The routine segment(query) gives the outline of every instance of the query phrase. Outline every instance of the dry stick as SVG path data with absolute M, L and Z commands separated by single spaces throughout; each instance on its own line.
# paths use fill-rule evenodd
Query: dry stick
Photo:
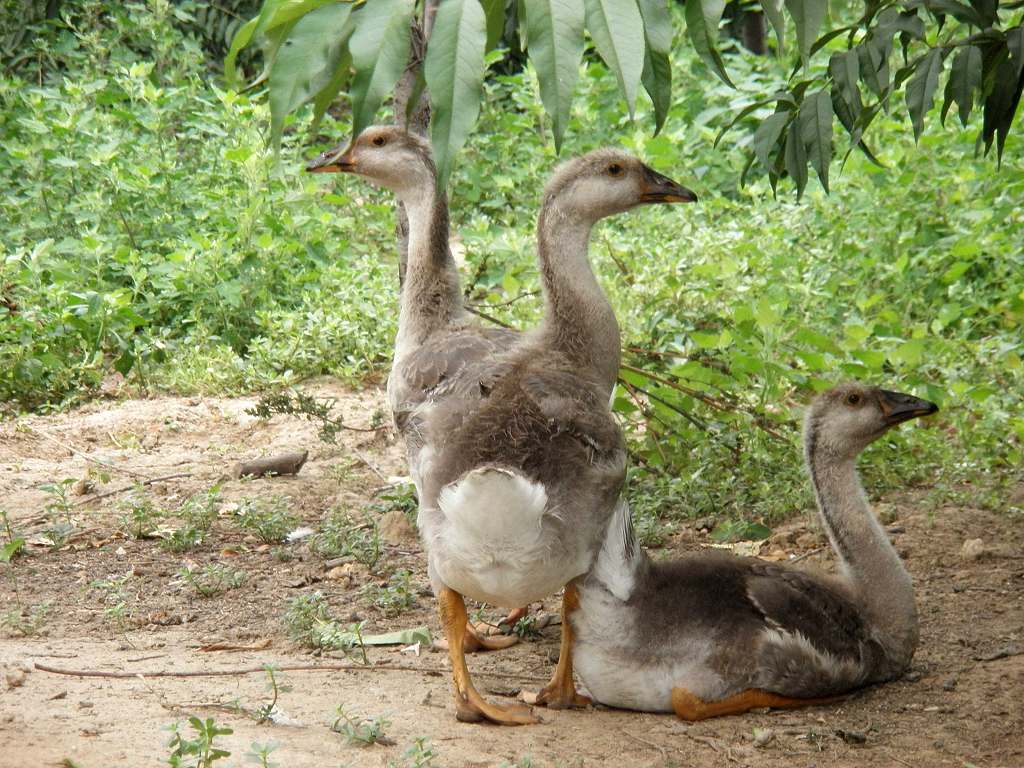
M 657 750 L 660 753 L 663 760 L 668 760 L 668 749 L 651 741 L 645 739 L 624 729 L 620 729 L 620 733 L 636 741 L 641 744 Z
M 164 671 L 110 672 L 98 670 L 78 670 L 53 667 L 35 662 L 34 666 L 37 670 L 68 676 L 125 679 L 144 677 L 164 677 L 181 678 L 235 676 L 254 674 L 266 674 L 266 666 L 229 670 L 189 671 Z M 369 666 L 357 664 L 322 664 L 318 665 L 289 665 L 273 666 L 276 672 L 315 671 L 394 671 L 418 673 L 432 676 L 447 675 L 451 670 L 431 667 L 417 667 L 394 665 L 383 665 Z M 549 681 L 548 677 L 543 677 L 513 673 L 491 672 L 480 670 L 473 674 L 487 677 L 545 683 Z
M 822 546 L 814 549 L 798 556 L 790 560 L 786 561 L 788 565 L 789 564 L 793 564 L 820 553 L 826 549 L 826 547 Z
M 106 469 L 121 472 L 126 474 L 144 479 L 148 479 L 149 476 L 139 472 L 94 458 L 79 450 L 72 445 L 46 432 L 38 427 L 29 425 L 28 430 L 46 439 L 55 444 L 60 446 L 89 462 Z
M 184 478 L 191 477 L 193 473 L 176 473 L 148 479 L 140 483 L 137 483 L 109 490 L 102 493 L 83 498 L 75 502 L 75 506 L 79 506 L 130 490 L 138 486 L 148 486 L 160 482 L 172 479 Z
M 507 329 L 512 329 L 513 326 L 479 310 L 469 305 L 465 305 L 464 308 L 469 312 L 497 325 Z
M 521 292 L 513 298 L 502 302 L 493 303 L 487 302 L 466 302 L 465 306 L 492 308 L 497 308 L 511 305 L 526 297 L 537 295 L 541 291 L 535 290 Z

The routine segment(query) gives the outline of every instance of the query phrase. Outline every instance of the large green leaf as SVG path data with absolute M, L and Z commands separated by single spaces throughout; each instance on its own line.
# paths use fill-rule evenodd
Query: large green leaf
M 724 0 L 686 0 L 684 12 L 686 20 L 688 34 L 695 49 L 709 68 L 728 85 L 733 86 L 716 45 L 718 28 L 725 5 Z
M 829 72 L 837 90 L 854 119 L 859 115 L 863 105 L 858 84 L 860 76 L 859 57 L 856 50 L 849 50 L 831 55 L 829 66 Z
M 456 154 L 461 149 L 479 114 L 485 65 L 484 57 L 487 38 L 487 20 L 478 0 L 442 0 L 437 11 L 424 63 L 424 70 L 431 106 L 431 135 L 438 172 L 439 189 L 445 186 Z
M 778 111 L 762 121 L 755 132 L 753 139 L 753 146 L 756 156 L 766 170 L 770 172 L 773 168 L 771 156 L 775 149 L 783 132 L 792 119 L 792 111 Z
M 487 29 L 486 48 L 488 52 L 496 47 L 502 38 L 505 26 L 506 16 L 506 0 L 479 0 L 485 14 Z
M 349 43 L 355 75 L 350 91 L 352 99 L 353 135 L 357 135 L 370 124 L 383 101 L 392 91 L 407 64 L 410 46 L 410 24 L 414 5 L 413 0 L 374 0 L 365 4 L 358 13 L 358 21 Z
M 346 29 L 352 7 L 348 4 L 332 4 L 322 6 L 299 19 L 288 38 L 281 47 L 270 71 L 269 95 L 272 143 L 276 148 L 281 137 L 285 116 L 320 92 L 332 79 L 339 64 L 349 34 Z
M 552 120 L 552 129 L 557 152 L 570 119 L 572 99 L 584 46 L 584 28 L 585 12 L 583 0 L 525 0 L 528 54 L 537 72 L 542 103 Z
M 350 80 L 351 74 L 351 54 L 346 43 L 342 49 L 341 54 L 334 69 L 334 73 L 328 82 L 315 96 L 313 100 L 314 109 L 311 133 L 315 133 L 323 116 L 338 94 Z
M 919 138 L 924 126 L 924 116 L 932 106 L 935 92 L 943 66 L 943 52 L 941 48 L 933 48 L 917 62 L 914 73 L 906 87 L 905 98 L 912 121 L 915 140 Z
M 808 181 L 807 166 L 807 156 L 802 133 L 802 127 L 799 120 L 794 120 L 788 129 L 785 142 L 784 159 L 786 170 L 796 185 L 798 198 L 802 195 Z
M 672 101 L 671 84 L 671 66 L 669 57 L 672 41 L 672 20 L 665 0 L 637 0 L 643 20 L 646 44 L 644 66 L 641 79 L 645 89 L 652 101 L 655 112 L 655 134 L 659 133 L 664 124 Z
M 998 51 L 990 58 L 985 56 L 985 66 L 993 71 L 984 74 L 985 87 L 988 92 L 984 101 L 982 136 L 986 155 L 995 139 L 997 146 L 997 159 L 1000 164 L 1006 140 L 1024 89 L 1024 24 L 1006 30 L 1003 51 Z
M 763 11 L 775 33 L 778 45 L 778 52 L 780 56 L 784 54 L 785 50 L 784 42 L 785 34 L 786 20 L 782 13 L 783 0 L 762 0 L 761 5 Z
M 982 51 L 978 46 L 968 45 L 959 49 L 954 57 L 945 91 L 941 119 L 944 124 L 950 105 L 955 102 L 958 106 L 958 110 L 962 125 L 966 126 L 973 107 L 974 93 L 980 91 L 982 84 Z
M 646 44 L 643 20 L 636 0 L 585 0 L 585 14 L 586 24 L 599 54 L 611 70 L 615 74 L 631 115 L 635 112 L 636 97 L 639 88 L 645 60 Z
M 794 21 L 798 46 L 803 61 L 806 67 L 810 50 L 816 39 L 827 12 L 827 0 L 785 0 L 785 4 Z
M 225 78 L 231 87 L 237 88 L 239 84 L 236 67 L 237 54 L 251 42 L 259 18 L 253 18 L 237 29 L 228 52 L 225 58 L 224 67 Z
M 814 93 L 805 98 L 799 109 L 799 119 L 803 140 L 809 159 L 817 174 L 825 191 L 829 192 L 828 174 L 833 152 L 832 143 L 833 125 L 832 121 L 833 111 L 831 98 L 826 91 L 822 90 Z

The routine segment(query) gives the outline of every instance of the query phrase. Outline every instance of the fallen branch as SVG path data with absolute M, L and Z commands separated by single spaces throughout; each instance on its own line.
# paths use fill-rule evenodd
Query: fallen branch
M 827 547 L 821 546 L 802 554 L 787 561 L 787 564 L 793 564 L 801 561 L 824 551 Z
M 239 462 L 232 466 L 231 473 L 233 478 L 237 479 L 247 476 L 256 477 L 280 475 L 296 475 L 305 463 L 308 456 L 308 450 L 297 452 L 286 453 L 275 456 Z
M 140 486 L 149 486 L 158 482 L 174 479 L 191 477 L 193 473 L 176 473 L 149 479 L 138 483 L 124 486 L 87 497 L 84 497 L 75 502 L 75 506 L 79 506 L 130 490 Z
M 97 670 L 78 670 L 54 667 L 34 662 L 34 668 L 40 671 L 69 676 L 123 679 L 160 677 L 181 678 L 239 676 L 253 674 L 265 674 L 267 670 L 265 666 L 226 670 L 199 670 L 171 671 L 165 670 L 126 672 L 116 672 Z M 365 665 L 353 664 L 307 664 L 273 666 L 275 672 L 322 671 L 345 671 L 410 672 L 433 676 L 442 676 L 450 674 L 450 670 L 431 667 L 418 667 L 399 665 Z M 493 672 L 480 670 L 475 675 L 494 678 L 546 683 L 550 678 L 513 673 Z

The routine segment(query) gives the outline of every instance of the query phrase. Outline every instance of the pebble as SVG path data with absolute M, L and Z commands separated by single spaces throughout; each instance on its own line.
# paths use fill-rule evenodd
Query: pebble
M 853 730 L 837 729 L 835 732 L 838 737 L 848 744 L 864 744 L 867 740 L 867 735 L 862 732 Z
M 775 732 L 770 728 L 755 728 L 753 732 L 754 736 L 753 741 L 753 745 L 758 748 L 762 748 L 771 742 L 775 736 Z
M 956 688 L 958 683 L 958 679 L 955 675 L 945 680 L 942 684 L 942 689 L 947 692 L 952 691 Z
M 916 670 L 911 670 L 903 675 L 903 680 L 907 682 L 914 683 L 918 682 L 922 679 L 923 675 L 920 671 Z
M 11 667 L 5 670 L 5 679 L 8 689 L 11 689 L 19 687 L 24 684 L 26 678 L 26 674 L 25 670 L 17 667 Z
M 960 556 L 962 560 L 969 562 L 976 561 L 986 554 L 986 548 L 983 540 L 979 538 L 969 539 L 964 541 L 960 551 Z

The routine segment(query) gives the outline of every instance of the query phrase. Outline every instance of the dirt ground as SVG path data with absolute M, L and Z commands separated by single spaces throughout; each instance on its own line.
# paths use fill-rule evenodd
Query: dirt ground
M 68 414 L 28 417 L 0 424 L 0 505 L 31 544 L 12 566 L 0 565 L 0 614 L 50 602 L 40 633 L 24 637 L 10 625 L 0 633 L 0 768 L 64 765 L 99 768 L 167 765 L 167 726 L 195 714 L 235 730 L 217 741 L 233 755 L 217 765 L 242 766 L 252 742 L 278 744 L 270 759 L 282 767 L 414 765 L 405 752 L 417 737 L 427 737 L 437 757 L 421 766 L 742 766 L 957 766 L 1024 767 L 1024 530 L 1020 517 L 968 508 L 928 508 L 919 489 L 877 501 L 917 584 L 922 642 L 910 674 L 895 683 L 859 692 L 840 704 L 798 711 L 756 713 L 690 725 L 667 716 L 609 710 L 541 711 L 542 725 L 518 729 L 455 721 L 443 652 L 372 648 L 369 668 L 347 671 L 290 671 L 277 674 L 291 688 L 279 694 L 277 722 L 265 723 L 223 706 L 234 700 L 251 710 L 269 701 L 266 673 L 215 677 L 145 677 L 153 671 L 229 670 L 345 661 L 339 652 L 318 657 L 288 640 L 282 620 L 289 599 L 320 589 L 341 623 L 363 619 L 368 633 L 427 625 L 439 636 L 421 548 L 398 513 L 382 511 L 380 492 L 405 472 L 401 450 L 390 431 L 343 432 L 336 447 L 317 441 L 314 425 L 281 415 L 264 422 L 244 413 L 252 399 L 158 397 L 93 403 Z M 303 540 L 280 548 L 264 546 L 236 526 L 233 501 L 276 494 L 289 496 L 293 511 L 314 529 L 328 509 L 339 506 L 384 517 L 385 554 L 373 573 L 355 564 L 324 561 Z M 156 506 L 173 509 L 184 499 L 221 481 L 224 504 L 210 535 L 196 550 L 175 555 L 154 539 L 133 539 L 118 529 L 126 491 L 95 499 L 96 494 L 166 475 L 184 475 L 146 486 Z M 536 637 L 507 650 L 470 658 L 479 686 L 496 701 L 538 688 L 554 666 L 559 628 L 550 624 Z M 41 539 L 52 497 L 40 484 L 91 475 L 98 485 L 73 501 L 74 536 L 57 550 Z M 759 553 L 778 560 L 803 556 L 801 567 L 831 567 L 809 513 L 776 531 Z M 298 476 L 258 480 L 223 479 L 233 461 L 305 447 L 311 455 Z M 183 565 L 218 562 L 248 574 L 242 587 L 202 599 L 177 575 Z M 354 716 L 387 716 L 390 745 L 354 746 L 330 729 L 338 704 Z M 324 379 L 310 390 L 335 397 L 347 424 L 364 428 L 384 405 L 382 391 L 352 392 Z M 395 568 L 411 570 L 415 607 L 389 616 L 365 595 L 366 584 L 384 583 Z M 710 546 L 705 530 L 681 527 L 661 554 Z M 109 617 L 109 594 L 91 584 L 124 578 L 125 602 L 122 621 Z M 136 673 L 129 678 L 67 676 L 37 669 L 36 663 L 69 670 Z M 215 642 L 264 648 L 257 650 L 203 652 L 199 648 Z M 965 540 L 982 539 L 981 550 L 962 552 Z M 555 596 L 538 609 L 544 614 L 558 611 Z

